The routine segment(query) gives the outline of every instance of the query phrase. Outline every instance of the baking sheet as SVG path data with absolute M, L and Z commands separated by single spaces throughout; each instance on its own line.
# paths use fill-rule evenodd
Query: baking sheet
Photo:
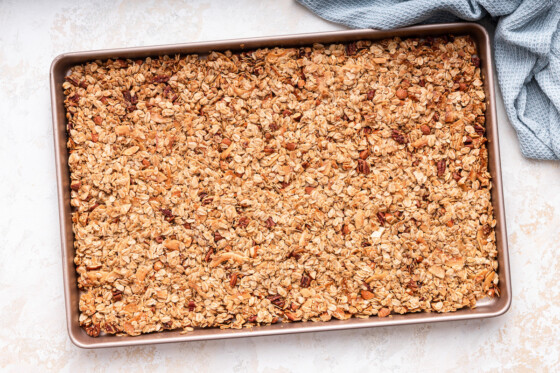
M 71 341 L 80 348 L 91 348 L 125 346 L 161 343 L 297 333 L 423 323 L 482 318 L 498 316 L 506 312 L 511 305 L 511 287 L 505 217 L 495 104 L 494 83 L 490 40 L 486 31 L 481 25 L 471 23 L 445 24 L 416 26 L 388 31 L 368 30 L 354 30 L 231 40 L 80 52 L 62 54 L 54 59 L 50 72 L 52 115 L 58 188 L 60 228 L 67 327 Z M 71 216 L 69 176 L 65 109 L 62 84 L 70 69 L 74 65 L 97 59 L 120 58 L 136 59 L 151 56 L 182 54 L 204 54 L 210 51 L 220 51 L 227 50 L 238 51 L 266 47 L 283 47 L 309 45 L 316 43 L 341 43 L 359 40 L 376 40 L 398 36 L 407 37 L 435 36 L 444 34 L 471 35 L 477 44 L 485 86 L 487 105 L 486 120 L 489 160 L 489 170 L 493 178 L 492 201 L 497 224 L 495 229 L 498 254 L 500 298 L 482 299 L 474 309 L 464 309 L 450 313 L 412 313 L 381 318 L 375 317 L 364 319 L 333 320 L 326 322 L 283 323 L 239 329 L 198 329 L 183 335 L 181 330 L 165 331 L 133 337 L 127 336 L 104 335 L 96 338 L 88 336 L 79 325 L 79 293 L 74 262 L 73 238 Z

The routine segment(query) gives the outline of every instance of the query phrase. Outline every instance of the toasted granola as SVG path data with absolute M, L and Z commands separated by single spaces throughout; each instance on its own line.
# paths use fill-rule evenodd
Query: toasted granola
M 280 322 L 341 319 L 428 311 L 447 312 L 474 305 L 479 298 L 498 295 L 497 259 L 485 133 L 485 94 L 474 42 L 467 36 L 418 39 L 392 39 L 308 47 L 262 49 L 239 53 L 213 52 L 203 58 L 195 55 L 127 60 L 96 61 L 73 67 L 63 86 L 66 96 L 72 216 L 81 313 L 79 321 L 89 335 L 124 333 L 134 335 L 168 329 L 202 327 L 236 328 Z

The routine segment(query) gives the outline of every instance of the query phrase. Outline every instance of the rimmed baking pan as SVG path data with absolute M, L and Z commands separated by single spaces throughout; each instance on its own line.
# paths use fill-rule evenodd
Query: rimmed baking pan
M 511 289 L 505 216 L 503 197 L 494 88 L 490 39 L 485 29 L 481 25 L 470 23 L 445 24 L 417 26 L 388 31 L 367 30 L 355 30 L 218 41 L 68 53 L 60 55 L 54 59 L 50 72 L 54 143 L 58 186 L 59 210 L 65 301 L 68 333 L 73 343 L 82 348 L 110 347 L 255 336 L 361 328 L 379 326 L 399 325 L 494 317 L 505 313 L 511 305 Z M 122 58 L 136 59 L 151 56 L 185 54 L 204 54 L 210 51 L 238 51 L 266 47 L 283 47 L 365 40 L 376 40 L 393 37 L 415 37 L 436 36 L 445 34 L 470 35 L 476 42 L 480 59 L 486 94 L 486 122 L 490 172 L 493 179 L 492 200 L 497 225 L 495 229 L 498 253 L 500 297 L 486 298 L 478 302 L 476 308 L 464 309 L 450 313 L 412 313 L 382 318 L 374 317 L 366 319 L 354 318 L 342 321 L 285 323 L 236 330 L 226 329 L 200 329 L 184 334 L 179 330 L 147 334 L 135 337 L 106 335 L 95 338 L 88 336 L 79 325 L 79 291 L 77 285 L 77 275 L 74 262 L 73 235 L 72 231 L 67 141 L 67 121 L 65 115 L 63 81 L 73 65 L 99 59 Z

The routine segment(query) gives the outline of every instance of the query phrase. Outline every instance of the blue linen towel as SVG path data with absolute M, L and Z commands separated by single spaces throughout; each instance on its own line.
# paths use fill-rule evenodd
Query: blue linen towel
M 322 18 L 354 28 L 392 29 L 419 23 L 451 22 L 460 19 L 471 21 L 479 20 L 488 15 L 497 22 L 494 45 L 494 57 L 500 87 L 508 116 L 517 133 L 523 154 L 529 158 L 552 160 L 560 158 L 560 37 L 558 30 L 560 15 L 560 1 L 550 0 L 350 0 L 297 0 Z

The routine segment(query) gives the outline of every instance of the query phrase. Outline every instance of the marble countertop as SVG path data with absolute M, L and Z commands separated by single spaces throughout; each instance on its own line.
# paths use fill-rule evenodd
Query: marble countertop
M 498 104 L 499 126 L 513 289 L 513 305 L 506 315 L 493 319 L 398 327 L 390 327 L 345 331 L 98 350 L 81 350 L 72 344 L 67 336 L 64 306 L 48 74 L 51 61 L 60 53 L 73 51 L 334 30 L 342 27 L 323 21 L 291 0 L 275 1 L 108 1 L 88 2 L 66 1 L 22 2 L 0 1 L 0 171 L 0 293 L 0 371 L 183 371 L 256 371 L 273 372 L 296 371 L 437 371 L 556 370 L 560 364 L 560 192 L 560 163 L 525 160 L 520 152 L 514 130 L 509 124 L 500 97 Z

